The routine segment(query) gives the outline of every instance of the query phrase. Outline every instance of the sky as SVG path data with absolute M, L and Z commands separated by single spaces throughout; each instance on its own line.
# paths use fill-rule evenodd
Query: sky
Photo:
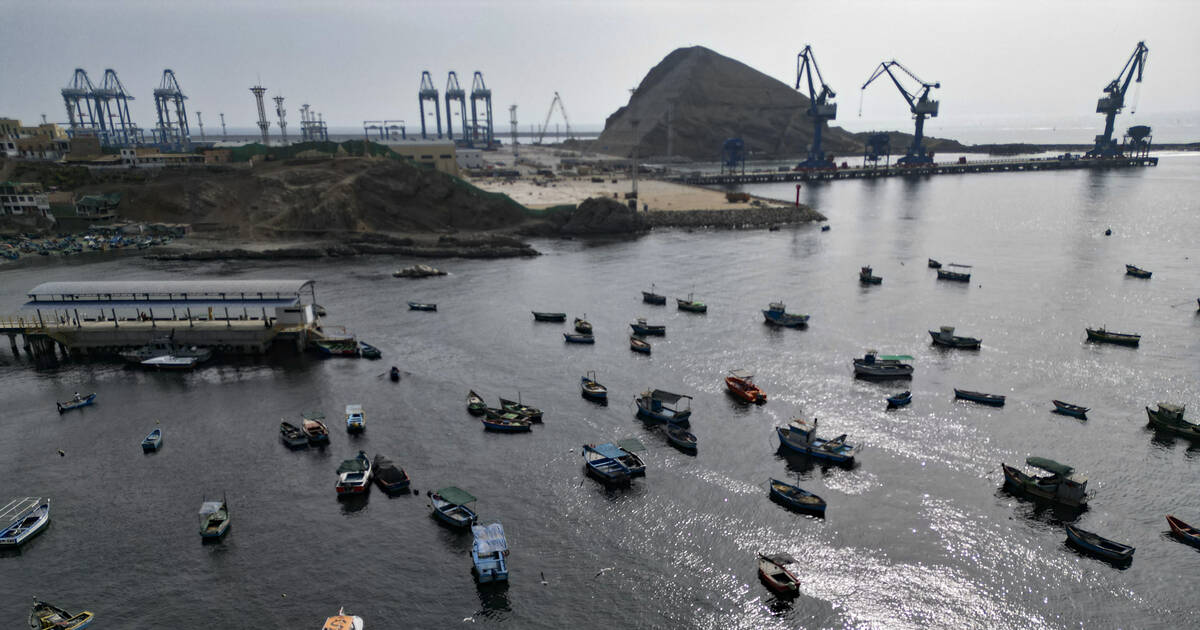
M 0 115 L 37 123 L 44 112 L 52 122 L 67 119 L 59 91 L 81 66 L 97 84 L 112 67 L 135 100 L 130 104 L 134 119 L 146 130 L 156 121 L 152 94 L 165 68 L 173 69 L 187 97 L 188 112 L 202 112 L 209 133 L 219 126 L 217 114 L 224 111 L 229 127 L 252 127 L 258 114 L 249 88 L 260 80 L 269 97 L 285 95 L 291 131 L 296 132 L 300 103 L 310 103 L 334 127 L 361 127 L 362 120 L 401 119 L 411 130 L 419 126 L 417 91 L 422 70 L 429 70 L 439 91 L 444 90 L 448 71 L 454 70 L 467 91 L 474 71 L 480 71 L 492 93 L 497 135 L 509 131 L 509 106 L 516 103 L 521 130 L 544 121 L 554 93 L 559 92 L 573 126 L 598 129 L 651 68 L 675 48 L 701 44 L 794 86 L 797 52 L 811 43 L 825 80 L 838 94 L 838 125 L 853 129 L 911 127 L 906 106 L 895 87 L 879 80 L 864 93 L 859 88 L 881 61 L 896 58 L 925 81 L 942 83 L 932 94 L 941 102 L 940 117 L 926 126 L 929 132 L 995 120 L 1073 116 L 1102 125 L 1094 109 L 1103 87 L 1116 76 L 1140 40 L 1151 50 L 1137 101 L 1137 115 L 1200 114 L 1200 1 L 969 1 L 909 0 L 904 2 L 643 0 L 374 2 L 176 0 L 0 1 Z

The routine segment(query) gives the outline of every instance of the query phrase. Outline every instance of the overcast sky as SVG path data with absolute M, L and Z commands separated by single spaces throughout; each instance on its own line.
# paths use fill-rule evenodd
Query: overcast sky
M 223 111 L 230 127 L 252 127 L 257 112 L 249 89 L 260 77 L 270 96 L 285 95 L 294 131 L 300 103 L 308 102 L 334 126 L 359 126 L 364 119 L 404 119 L 411 130 L 419 125 L 416 95 L 421 71 L 429 69 L 439 90 L 444 90 L 448 70 L 456 70 L 465 90 L 477 69 L 493 91 L 497 133 L 508 132 L 508 106 L 516 103 L 522 130 L 544 119 L 555 90 L 560 93 L 574 125 L 601 125 L 653 65 L 675 48 L 700 44 L 794 85 L 796 55 L 805 44 L 812 44 L 825 79 L 839 94 L 839 125 L 862 128 L 863 121 L 893 121 L 907 127 L 907 110 L 894 87 L 880 80 L 867 91 L 859 119 L 860 87 L 881 60 L 896 58 L 925 80 L 942 82 L 940 124 L 969 123 L 991 116 L 1091 115 L 1104 85 L 1116 76 L 1140 39 L 1152 50 L 1139 96 L 1140 113 L 1200 111 L 1200 1 L 1057 2 L 1053 1 L 757 2 L 734 1 L 472 2 L 154 1 L 0 1 L 0 115 L 36 122 L 44 112 L 54 122 L 67 118 L 59 91 L 80 66 L 99 84 L 106 68 L 113 68 L 134 97 L 133 117 L 144 129 L 154 126 L 153 95 L 164 68 L 173 68 L 188 98 L 189 112 L 202 111 L 210 134 Z

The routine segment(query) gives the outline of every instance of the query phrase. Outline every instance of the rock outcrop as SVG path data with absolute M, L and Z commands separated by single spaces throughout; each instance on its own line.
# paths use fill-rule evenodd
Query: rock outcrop
M 633 209 L 617 200 L 605 197 L 588 198 L 572 212 L 567 220 L 559 229 L 560 233 L 566 235 L 580 235 L 625 234 L 643 231 L 649 228 L 643 216 Z

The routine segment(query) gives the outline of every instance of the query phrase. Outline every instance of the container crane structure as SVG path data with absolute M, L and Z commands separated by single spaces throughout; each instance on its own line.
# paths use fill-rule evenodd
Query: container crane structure
M 1113 137 L 1115 117 L 1124 106 L 1125 95 L 1136 72 L 1136 82 L 1141 83 L 1144 69 L 1149 50 L 1143 42 L 1138 42 L 1132 54 L 1116 78 L 1102 90 L 1106 95 L 1098 100 L 1096 112 L 1105 115 L 1105 128 L 1103 133 L 1095 136 L 1095 146 L 1084 155 L 1090 158 L 1101 158 L 1122 157 L 1122 151 Z M 1138 138 L 1139 140 L 1149 135 L 1149 127 Z
M 449 71 L 444 95 L 447 118 L 447 137 L 453 141 L 453 122 L 451 106 L 452 102 L 457 101 L 459 106 L 459 115 L 462 127 L 462 139 L 469 143 L 470 137 L 467 129 L 466 110 L 466 92 L 461 88 L 455 71 Z
M 476 101 L 484 101 L 484 110 L 486 118 L 482 133 L 485 148 L 491 149 L 493 141 L 492 91 L 486 87 L 481 71 L 475 71 L 473 76 L 472 87 L 470 95 L 471 109 L 472 134 L 469 139 L 473 142 L 480 139 L 481 129 L 477 113 Z
M 178 150 L 184 150 L 190 142 L 190 132 L 185 103 L 186 98 L 172 69 L 164 69 L 159 87 L 153 90 L 153 94 L 157 116 L 157 141 L 160 145 Z
M 546 134 L 551 117 L 557 105 L 564 121 L 568 138 L 572 136 L 568 117 L 560 96 L 558 92 L 554 92 L 554 97 L 551 103 L 544 123 L 538 135 L 537 144 L 541 144 Z
M 422 139 L 427 139 L 425 104 L 427 100 L 431 101 L 433 106 L 432 108 L 435 114 L 437 123 L 437 136 L 440 140 L 442 136 L 438 92 L 432 81 L 431 75 L 429 71 L 423 71 L 421 77 L 421 82 L 419 90 L 419 106 L 421 121 L 421 135 Z
M 797 58 L 797 75 L 795 89 L 801 89 L 803 79 L 807 78 L 809 106 L 805 113 L 813 122 L 813 139 L 808 151 L 806 160 L 797 165 L 796 169 L 816 169 L 835 168 L 833 161 L 827 157 L 822 149 L 822 132 L 827 123 L 836 118 L 837 104 L 830 102 L 837 95 L 824 81 L 810 45 L 806 45 Z M 820 87 L 819 93 L 816 88 L 817 83 Z M 814 84 L 814 74 L 816 79 Z
M 907 103 L 915 119 L 915 129 L 912 142 L 906 151 L 905 155 L 897 160 L 897 165 L 904 166 L 932 164 L 933 160 L 932 154 L 928 153 L 922 143 L 925 118 L 938 116 L 939 102 L 928 98 L 931 89 L 940 88 L 940 82 L 927 83 L 894 59 L 880 64 L 862 87 L 863 92 L 876 79 L 886 73 L 893 82 Z M 915 94 L 906 89 L 891 69 L 898 68 L 920 85 L 919 94 Z

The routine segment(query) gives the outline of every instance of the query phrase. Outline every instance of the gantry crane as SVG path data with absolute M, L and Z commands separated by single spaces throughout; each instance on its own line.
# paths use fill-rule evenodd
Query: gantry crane
M 1125 95 L 1136 71 L 1136 82 L 1141 83 L 1148 50 L 1143 41 L 1138 43 L 1133 53 L 1124 66 L 1118 76 L 1103 89 L 1106 96 L 1101 97 L 1098 102 L 1096 112 L 1105 115 L 1105 128 L 1103 133 L 1096 136 L 1094 148 L 1087 153 L 1085 157 L 1102 158 L 1122 156 L 1122 152 L 1113 136 L 1115 117 L 1124 106 Z M 1149 135 L 1148 127 L 1142 137 Z
M 453 141 L 453 120 L 451 110 L 451 105 L 453 101 L 457 101 L 459 105 L 459 114 L 462 125 L 462 139 L 470 143 L 470 136 L 467 129 L 466 110 L 466 92 L 461 88 L 455 71 L 449 71 L 444 97 L 447 117 L 447 137 Z
M 571 137 L 571 131 L 568 117 L 561 98 L 558 92 L 555 92 L 543 126 L 540 130 L 536 144 L 541 144 L 547 131 L 556 103 L 563 118 L 566 129 L 567 137 Z
M 813 139 L 807 154 L 807 159 L 798 165 L 796 169 L 814 169 L 835 168 L 833 161 L 827 158 L 822 148 L 822 131 L 828 122 L 836 118 L 837 104 L 829 101 L 837 95 L 823 80 L 810 45 L 806 45 L 797 58 L 797 76 L 795 89 L 800 90 L 803 78 L 807 78 L 809 106 L 805 113 L 813 121 Z M 820 86 L 819 93 L 814 83 L 814 74 Z
M 433 84 L 431 74 L 427 71 L 423 71 L 421 77 L 421 83 L 419 91 L 419 106 L 421 118 L 421 135 L 422 139 L 427 139 L 424 102 L 428 100 L 432 101 L 433 107 L 437 122 L 437 137 L 442 138 L 439 103 L 438 100 L 438 92 Z
M 875 79 L 885 73 L 890 77 L 908 104 L 915 119 L 915 129 L 912 142 L 908 148 L 905 155 L 897 160 L 897 165 L 903 166 L 912 165 L 931 164 L 933 160 L 932 155 L 928 153 L 922 143 L 925 117 L 937 117 L 939 102 L 928 98 L 930 89 L 940 88 L 940 82 L 926 83 L 894 59 L 880 64 L 860 89 L 865 90 Z M 920 92 L 917 96 L 907 91 L 892 71 L 892 67 L 897 67 L 920 85 Z
M 494 141 L 492 114 L 492 91 L 486 87 L 481 71 L 475 71 L 473 76 L 472 87 L 470 95 L 471 107 L 472 147 L 474 140 L 483 139 L 485 148 L 491 150 Z M 476 101 L 484 101 L 485 124 L 482 128 L 478 119 Z

